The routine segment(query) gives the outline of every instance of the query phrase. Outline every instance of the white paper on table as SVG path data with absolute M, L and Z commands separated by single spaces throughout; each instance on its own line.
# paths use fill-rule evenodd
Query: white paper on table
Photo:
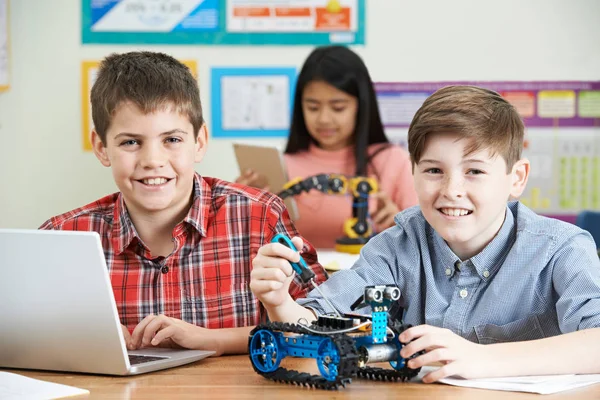
M 600 383 L 600 374 L 578 375 L 570 374 L 568 375 L 525 376 L 497 378 L 477 379 L 447 378 L 442 379 L 438 382 L 450 385 L 483 389 L 524 392 L 543 394 L 551 394 Z M 436 367 L 423 367 L 418 377 L 421 378 L 426 374 L 437 369 Z
M 65 385 L 35 379 L 12 373 L 0 371 L 0 399 L 5 400 L 27 400 L 50 399 L 54 399 L 82 395 L 88 395 L 89 391 L 87 390 Z

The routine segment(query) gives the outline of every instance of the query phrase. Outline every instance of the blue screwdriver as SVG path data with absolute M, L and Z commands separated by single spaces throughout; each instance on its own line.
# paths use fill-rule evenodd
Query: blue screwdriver
M 293 262 L 289 261 L 293 269 L 299 277 L 302 282 L 306 283 L 310 281 L 314 288 L 318 291 L 321 296 L 338 317 L 342 317 L 341 316 L 336 309 L 330 302 L 327 297 L 323 294 L 318 285 L 314 281 L 314 272 L 309 268 L 304 259 L 300 256 L 299 262 Z M 273 243 L 279 243 L 293 250 L 294 251 L 298 251 L 293 243 L 286 235 L 280 233 L 275 235 L 271 241 Z

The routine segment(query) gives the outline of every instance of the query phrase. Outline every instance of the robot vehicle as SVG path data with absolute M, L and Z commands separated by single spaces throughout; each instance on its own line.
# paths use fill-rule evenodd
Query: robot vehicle
M 254 369 L 257 373 L 270 380 L 324 389 L 334 390 L 351 382 L 352 378 L 357 377 L 378 380 L 405 381 L 418 375 L 420 369 L 412 369 L 407 366 L 407 361 L 400 354 L 403 345 L 399 340 L 399 334 L 409 327 L 397 322 L 390 322 L 388 315 L 391 305 L 400 298 L 400 290 L 395 285 L 366 287 L 364 293 L 352 306 L 352 310 L 370 306 L 372 311 L 371 316 L 353 314 L 321 316 L 310 325 L 301 323 L 296 324 L 273 322 L 258 325 L 249 335 L 249 356 Z M 281 361 L 288 356 L 315 359 L 321 376 L 280 368 Z M 379 368 L 368 365 L 388 361 L 392 368 Z

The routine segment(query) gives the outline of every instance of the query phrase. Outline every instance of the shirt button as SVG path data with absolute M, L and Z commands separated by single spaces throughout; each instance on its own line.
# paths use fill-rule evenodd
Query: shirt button
M 488 270 L 486 270 L 483 272 L 483 276 L 486 278 L 488 278 L 490 274 Z
M 445 271 L 446 276 L 450 276 L 452 272 L 453 271 L 449 268 L 448 267 Z
M 466 289 L 462 289 L 459 294 L 461 298 L 464 298 L 468 296 L 468 291 Z
M 165 267 L 162 267 L 161 272 L 164 274 L 168 273 L 169 269 L 167 266 L 163 266 Z

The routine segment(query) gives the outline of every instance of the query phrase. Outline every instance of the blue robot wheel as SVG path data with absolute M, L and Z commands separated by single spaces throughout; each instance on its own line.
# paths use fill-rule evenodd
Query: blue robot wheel
M 316 359 L 318 367 L 322 377 L 329 381 L 335 381 L 338 375 L 338 367 L 340 360 L 340 355 L 337 347 L 331 338 L 326 338 L 319 344 L 317 359 Z
M 258 370 L 265 373 L 274 372 L 279 366 L 283 357 L 282 356 L 278 346 L 277 338 L 271 331 L 262 329 L 256 332 L 252 337 L 249 350 L 251 361 Z

